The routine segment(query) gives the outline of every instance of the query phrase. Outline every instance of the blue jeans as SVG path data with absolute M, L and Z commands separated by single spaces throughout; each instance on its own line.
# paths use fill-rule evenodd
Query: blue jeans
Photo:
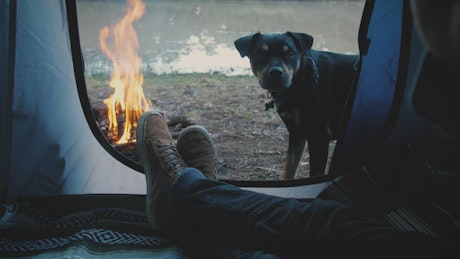
M 413 257 L 415 251 L 421 252 L 424 256 L 433 245 L 433 240 L 425 235 L 400 231 L 382 220 L 363 217 L 359 211 L 339 202 L 317 199 L 308 202 L 290 198 L 283 198 L 241 189 L 236 186 L 208 179 L 196 168 L 187 168 L 178 176 L 173 184 L 172 197 L 173 208 L 181 224 L 183 232 L 181 238 L 195 250 L 210 256 L 221 251 L 240 251 L 247 258 L 289 258 L 315 256 L 349 255 L 385 257 L 406 252 Z

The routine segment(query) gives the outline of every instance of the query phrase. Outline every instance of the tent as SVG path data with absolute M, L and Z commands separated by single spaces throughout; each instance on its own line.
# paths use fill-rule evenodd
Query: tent
M 91 113 L 85 87 L 75 2 L 71 0 L 24 1 L 0 0 L 0 132 L 0 200 L 2 204 L 0 211 L 0 255 L 14 256 L 58 257 L 67 255 L 92 256 L 182 258 L 187 256 L 168 235 L 148 228 L 145 210 L 145 179 L 141 168 L 118 153 L 103 139 L 98 131 Z M 310 199 L 329 191 L 329 198 L 336 192 L 332 179 L 356 166 L 418 138 L 436 137 L 436 130 L 422 118 L 416 116 L 410 107 L 410 97 L 419 74 L 425 51 L 412 28 L 412 22 L 406 0 L 368 0 L 364 9 L 358 42 L 361 58 L 357 68 L 358 72 L 344 115 L 341 134 L 334 155 L 329 175 L 318 180 L 310 179 L 264 183 L 230 182 L 244 188 L 281 196 Z M 420 129 L 414 134 L 413 127 Z M 332 198 L 340 199 L 340 195 Z

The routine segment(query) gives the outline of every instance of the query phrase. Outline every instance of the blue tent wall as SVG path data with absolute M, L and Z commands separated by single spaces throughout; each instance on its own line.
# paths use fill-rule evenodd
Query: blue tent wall
M 350 107 L 348 120 L 345 121 L 343 134 L 337 143 L 331 166 L 331 174 L 339 174 L 354 167 L 362 165 L 371 160 L 385 155 L 417 141 L 436 140 L 441 134 L 440 130 L 425 118 L 418 115 L 414 110 L 412 104 L 412 97 L 426 53 L 426 51 L 413 27 L 413 21 L 409 10 L 408 1 L 400 0 L 367 0 L 366 5 L 372 9 L 371 18 L 367 27 L 362 23 L 367 31 L 359 41 L 362 60 L 361 69 L 358 79 L 353 101 Z
M 424 64 L 427 53 L 426 49 L 423 45 L 415 29 L 413 29 L 413 23 L 411 15 L 408 10 L 408 1 L 405 0 L 403 8 L 403 19 L 401 24 L 402 28 L 401 32 L 400 55 L 397 80 L 394 81 L 395 89 L 392 101 L 391 108 L 388 112 L 387 118 L 383 123 L 379 133 L 373 142 L 369 143 L 370 147 L 369 152 L 365 155 L 361 155 L 362 159 L 385 156 L 388 154 L 398 150 L 404 149 L 409 145 L 419 142 L 432 141 L 440 141 L 439 137 L 443 135 L 440 128 L 427 119 L 417 114 L 413 108 L 412 97 L 421 74 L 421 70 Z
M 76 85 L 70 45 L 65 2 L 59 0 L 37 1 L 12 1 L 2 0 L 0 4 L 1 22 L 0 31 L 2 64 L 0 68 L 0 95 L 2 99 L 0 114 L 2 128 L 0 132 L 1 148 L 0 162 L 2 171 L 0 177 L 2 189 L 0 200 L 9 201 L 28 195 L 51 195 L 97 193 L 123 193 L 144 194 L 146 190 L 144 175 L 126 166 L 111 156 L 97 141 L 89 128 L 80 103 Z M 2 60 L 8 60 L 6 67 Z
M 377 0 L 366 2 L 365 11 L 370 12 L 368 18 L 364 12 L 361 28 L 365 30 L 359 42 L 361 61 L 359 74 L 353 100 L 351 106 L 349 117 L 345 121 L 344 131 L 338 140 L 331 166 L 332 173 L 339 173 L 353 166 L 362 164 L 375 149 L 391 111 L 398 81 L 398 72 L 400 68 L 400 57 L 403 29 L 403 16 L 409 15 L 408 10 L 404 10 L 404 0 Z M 398 87 L 405 87 L 401 83 Z
M 391 119 L 387 123 L 386 129 L 383 133 L 381 147 L 374 156 L 383 156 L 396 150 L 399 150 L 405 146 L 425 142 L 438 143 L 444 138 L 444 132 L 440 127 L 424 117 L 417 114 L 413 107 L 412 100 L 413 94 L 420 78 L 427 54 L 427 50 L 422 44 L 415 30 L 412 34 L 409 61 L 408 59 L 407 79 L 405 88 L 401 90 L 400 97 L 395 104 L 392 111 L 393 115 Z

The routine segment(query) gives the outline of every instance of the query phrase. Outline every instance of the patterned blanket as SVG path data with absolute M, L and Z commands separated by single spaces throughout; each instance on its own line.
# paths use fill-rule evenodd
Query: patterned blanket
M 77 196 L 70 196 L 67 203 L 65 197 L 53 198 L 42 198 L 16 202 L 1 205 L 0 212 L 0 253 L 1 257 L 35 256 L 49 254 L 60 257 L 70 254 L 84 258 L 109 254 L 112 259 L 118 256 L 126 258 L 129 253 L 134 257 L 153 256 L 161 258 L 182 258 L 186 257 L 181 249 L 177 247 L 173 238 L 166 233 L 151 228 L 148 224 L 145 208 L 144 197 L 140 196 L 100 196 L 96 195 L 93 200 L 89 195 L 80 202 Z M 111 207 L 116 199 L 119 206 Z

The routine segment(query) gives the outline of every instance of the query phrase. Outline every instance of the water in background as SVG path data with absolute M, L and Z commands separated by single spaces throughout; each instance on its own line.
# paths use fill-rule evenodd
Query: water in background
M 310 33 L 314 38 L 313 49 L 347 53 L 358 53 L 357 37 L 364 1 L 272 1 L 254 0 L 224 1 L 212 0 L 192 1 L 164 0 L 157 1 L 143 0 L 146 4 L 146 11 L 142 18 L 134 25 L 138 35 L 140 47 L 139 54 L 143 61 L 143 72 L 159 74 L 168 73 L 221 73 L 229 75 L 251 75 L 248 58 L 241 58 L 232 42 L 240 37 L 257 32 L 263 33 L 292 31 Z M 125 13 L 126 4 L 124 0 L 77 0 L 77 7 L 81 42 L 87 75 L 102 74 L 110 74 L 112 67 L 110 60 L 105 57 L 100 50 L 98 35 L 101 28 L 115 24 Z

